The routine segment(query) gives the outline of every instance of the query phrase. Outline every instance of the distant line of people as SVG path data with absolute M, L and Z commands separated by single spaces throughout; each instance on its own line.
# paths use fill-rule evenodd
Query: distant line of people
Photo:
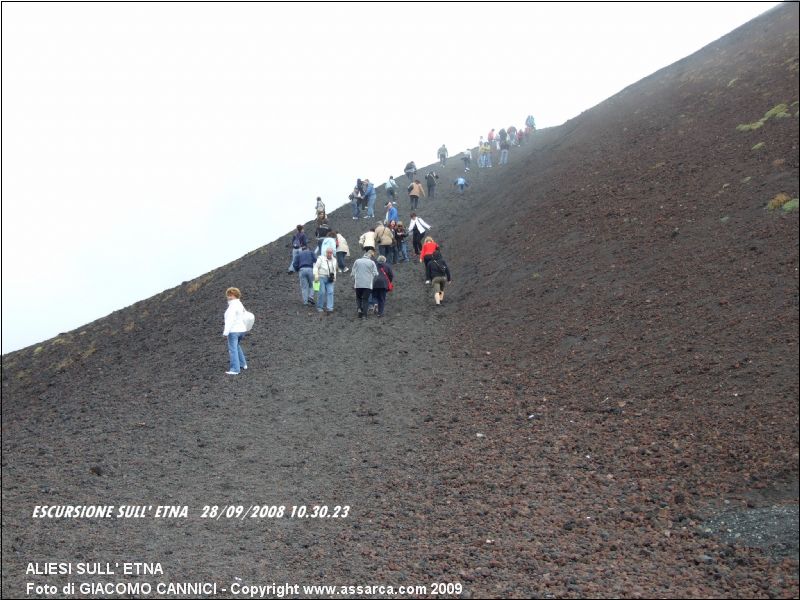
M 322 318 L 331 316 L 334 309 L 335 290 L 338 274 L 350 272 L 355 294 L 357 319 L 364 320 L 370 313 L 381 319 L 385 315 L 387 295 L 395 288 L 395 274 L 391 265 L 410 262 L 407 240 L 410 234 L 415 259 L 424 265 L 425 285 L 431 285 L 435 307 L 444 304 L 446 285 L 452 282 L 451 273 L 440 247 L 429 234 L 431 226 L 417 214 L 421 197 L 433 200 L 440 176 L 433 169 L 425 173 L 425 189 L 417 176 L 417 166 L 411 160 L 403 170 L 409 182 L 407 189 L 410 211 L 410 219 L 407 229 L 399 218 L 399 186 L 392 175 L 385 184 L 387 198 L 384 217 L 358 238 L 363 255 L 354 261 L 351 269 L 345 264 L 350 252 L 345 236 L 330 227 L 324 202 L 317 196 L 315 207 L 315 247 L 311 243 L 302 224 L 298 224 L 291 240 L 291 260 L 287 273 L 298 273 L 301 300 L 304 305 L 314 306 Z M 226 374 L 237 375 L 248 367 L 241 341 L 249 330 L 239 288 L 230 287 L 226 291 L 228 306 L 225 312 L 223 334 L 226 338 L 230 364 Z M 526 117 L 524 130 L 511 126 L 496 133 L 491 128 L 485 141 L 482 136 L 477 147 L 479 168 L 492 168 L 492 149 L 499 150 L 498 166 L 507 164 L 511 146 L 521 145 L 536 128 L 534 117 Z M 369 179 L 359 179 L 349 196 L 353 220 L 375 219 L 376 188 Z M 466 176 L 470 171 L 473 157 L 471 149 L 467 148 L 460 156 L 465 171 L 452 182 L 461 195 L 469 185 Z M 441 168 L 445 168 L 450 154 L 444 143 L 436 152 Z

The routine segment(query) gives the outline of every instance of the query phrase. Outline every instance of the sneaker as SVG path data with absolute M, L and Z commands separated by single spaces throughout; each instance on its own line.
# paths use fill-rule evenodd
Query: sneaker
M 247 371 L 248 367 L 247 365 L 243 365 L 242 367 L 245 371 L 246 369 Z
M 430 285 L 431 283 L 431 281 L 430 280 L 426 280 L 425 283 L 426 285 Z
M 226 371 L 225 375 L 237 375 L 240 373 L 231 371 Z
M 344 267 L 346 268 L 342 271 L 345 273 L 349 271 L 350 270 L 349 267 Z

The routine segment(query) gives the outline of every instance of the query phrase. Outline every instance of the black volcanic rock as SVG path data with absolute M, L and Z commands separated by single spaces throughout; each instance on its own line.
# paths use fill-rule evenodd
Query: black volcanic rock
M 798 595 L 797 540 L 759 530 L 757 537 L 720 530 L 719 522 L 745 524 L 754 519 L 731 517 L 757 510 L 776 529 L 796 522 L 798 457 L 798 212 L 766 208 L 778 193 L 798 198 L 798 4 L 787 3 L 556 128 L 536 132 L 526 145 L 512 150 L 509 166 L 471 170 L 469 190 L 461 197 L 448 185 L 462 169 L 456 157 L 442 171 L 436 200 L 423 199 L 421 209 L 454 274 L 444 306 L 435 310 L 420 264 L 398 265 L 385 319 L 358 322 L 348 275 L 337 284 L 335 315 L 325 320 L 301 304 L 296 277 L 286 274 L 288 235 L 214 271 L 44 343 L 3 356 L 3 584 L 7 596 L 23 594 L 28 561 L 161 561 L 165 580 L 346 585 L 460 583 L 463 597 L 753 597 Z M 35 505 L 188 505 L 187 519 L 33 519 Z M 258 318 L 244 345 L 250 369 L 226 379 L 227 355 L 221 334 L 225 287 L 241 287 L 244 303 Z M 346 206 L 330 216 L 354 250 L 367 221 L 352 221 Z M 345 518 L 289 518 L 293 506 L 350 507 Z M 253 518 L 203 518 L 204 507 L 212 507 L 257 510 Z M 259 516 L 260 507 L 285 506 L 283 518 Z M 401 200 L 401 219 L 408 220 L 409 203 Z M 62 586 L 67 577 L 51 576 L 46 582 Z

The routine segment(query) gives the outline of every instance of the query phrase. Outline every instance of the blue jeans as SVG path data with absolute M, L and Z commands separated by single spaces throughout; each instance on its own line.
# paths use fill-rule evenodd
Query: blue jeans
M 408 245 L 407 240 L 404 239 L 400 244 L 399 249 L 399 254 L 403 261 L 407 262 L 409 261 L 408 250 Z
M 396 246 L 393 245 L 388 247 L 387 256 L 387 262 L 391 262 L 393 264 L 397 263 L 398 254 L 398 250 Z
M 370 218 L 374 218 L 374 207 L 377 195 L 373 194 L 368 197 L 367 208 L 367 216 Z
M 236 373 L 239 373 L 241 368 L 246 367 L 246 359 L 240 344 L 241 339 L 245 337 L 246 333 L 244 332 L 230 332 L 227 336 L 227 342 L 230 360 L 230 366 L 229 370 Z
M 411 210 L 417 210 L 418 205 L 419 197 L 415 195 L 412 195 L 408 197 L 410 198 Z
M 294 259 L 301 251 L 302 250 L 299 248 L 293 248 L 292 251 L 292 260 L 289 265 L 288 270 L 290 272 L 295 272 L 294 265 L 293 267 Z
M 336 255 L 338 267 L 342 272 L 346 268 L 345 259 L 346 253 L 344 252 L 338 251 L 337 250 Z
M 301 294 L 304 304 L 308 302 L 310 298 L 313 302 L 314 297 L 313 286 L 313 269 L 310 267 L 304 267 L 299 270 L 299 278 L 301 290 Z
M 360 216 L 360 209 L 357 198 L 356 200 L 351 201 L 352 215 L 355 219 L 356 218 Z
M 324 308 L 329 312 L 333 312 L 334 302 L 334 282 L 329 282 L 327 276 L 321 276 L 319 280 L 320 288 L 317 297 L 317 310 L 322 313 Z
M 499 165 L 503 165 L 508 163 L 508 153 L 509 153 L 507 149 L 502 149 L 500 153 Z

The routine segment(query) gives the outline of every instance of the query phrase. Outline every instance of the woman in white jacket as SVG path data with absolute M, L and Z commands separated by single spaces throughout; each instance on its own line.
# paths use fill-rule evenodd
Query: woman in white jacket
M 349 247 L 345 238 L 337 230 L 336 235 L 336 255 L 339 272 L 348 272 L 349 268 L 346 266 L 345 259 L 349 254 Z
M 415 212 L 411 212 L 411 219 L 407 228 L 407 231 L 412 234 L 413 247 L 415 255 L 418 257 L 420 253 L 422 245 L 423 234 L 431 228 L 431 226 L 425 222 L 422 218 L 418 217 Z
M 227 338 L 227 342 L 230 360 L 230 367 L 226 374 L 231 375 L 238 375 L 241 369 L 247 369 L 246 359 L 240 344 L 241 339 L 245 336 L 247 330 L 244 321 L 244 317 L 245 309 L 240 299 L 241 293 L 239 288 L 231 287 L 226 290 L 226 295 L 228 303 L 228 307 L 224 314 L 224 327 L 223 336 Z
M 313 273 L 314 281 L 319 283 L 319 291 L 317 295 L 317 309 L 321 316 L 324 311 L 327 317 L 332 313 L 334 306 L 334 286 L 336 278 L 337 268 L 336 260 L 334 256 L 332 248 L 327 248 L 324 256 L 319 256 L 313 268 Z

